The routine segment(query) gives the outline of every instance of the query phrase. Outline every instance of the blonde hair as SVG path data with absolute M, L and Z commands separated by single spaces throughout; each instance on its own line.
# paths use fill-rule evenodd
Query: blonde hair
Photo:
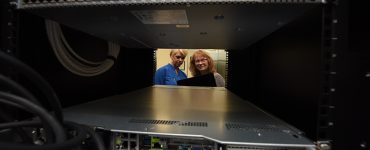
M 188 52 L 187 50 L 179 49 L 172 49 L 170 53 L 170 55 L 171 57 L 177 53 L 179 53 L 185 57 L 187 56 Z
M 210 73 L 212 73 L 216 72 L 215 65 L 213 60 L 208 53 L 202 50 L 198 50 L 193 53 L 193 54 L 190 58 L 190 65 L 189 69 L 193 76 L 197 76 L 201 75 L 200 71 L 196 68 L 195 61 L 195 57 L 198 56 L 207 58 L 208 64 L 208 70 L 206 70 Z

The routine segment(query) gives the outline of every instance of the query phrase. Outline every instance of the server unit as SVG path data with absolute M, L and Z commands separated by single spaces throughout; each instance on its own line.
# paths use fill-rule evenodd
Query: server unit
M 72 121 L 92 128 L 104 138 L 106 148 L 115 150 L 128 149 L 264 149 L 272 150 L 299 149 L 368 149 L 369 138 L 366 118 L 369 118 L 368 101 L 370 55 L 364 34 L 368 33 L 368 23 L 362 22 L 361 18 L 366 18 L 360 3 L 350 2 L 345 0 L 165 0 L 21 0 L 1 2 L 1 51 L 14 56 L 37 71 L 51 86 L 60 100 L 65 120 Z M 152 81 L 156 66 L 156 48 L 183 49 L 225 49 L 227 54 L 226 75 L 226 88 L 154 86 Z M 4 68 L 0 73 L 13 78 L 32 92 L 43 103 L 48 101 L 42 91 L 36 89 L 13 69 L 5 64 L 0 64 Z M 27 118 L 26 114 L 20 113 L 21 118 Z M 48 109 L 54 106 L 43 105 Z

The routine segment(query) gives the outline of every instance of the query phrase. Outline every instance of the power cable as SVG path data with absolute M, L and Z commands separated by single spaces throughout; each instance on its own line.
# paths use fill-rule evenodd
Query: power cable
M 46 145 L 17 145 L 8 143 L 0 142 L 0 149 L 3 150 L 69 150 L 78 146 L 85 140 L 90 131 L 83 126 L 72 122 L 64 122 L 64 125 L 71 130 L 75 130 L 77 134 L 70 139 L 67 140 L 61 143 L 58 143 Z M 10 123 L 0 124 L 0 129 L 2 128 L 23 127 L 31 127 L 43 125 L 40 122 L 36 121 L 24 121 L 22 122 L 16 122 Z M 99 135 L 93 134 L 90 133 L 91 136 L 97 146 L 97 150 L 105 150 L 105 149 L 102 143 L 103 143 Z
M 108 51 L 107 58 L 103 61 L 94 62 L 86 60 L 77 54 L 71 47 L 66 40 L 64 35 L 60 26 L 57 22 L 49 20 L 45 20 L 46 29 L 48 38 L 52 48 L 57 58 L 62 65 L 68 70 L 76 75 L 90 77 L 99 75 L 109 70 L 114 64 L 119 54 L 120 50 L 120 46 L 117 44 L 112 42 L 108 42 Z
M 42 94 L 46 96 L 48 102 L 52 108 L 58 121 L 61 122 L 63 121 L 62 108 L 59 100 L 55 92 L 51 86 L 49 84 L 40 74 L 35 71 L 30 67 L 17 59 L 4 53 L 0 51 L 0 63 L 4 64 L 10 67 L 17 68 L 17 71 L 24 75 L 27 79 L 31 81 L 42 93 Z
M 54 134 L 56 142 L 59 143 L 63 142 L 66 138 L 66 136 L 63 128 L 59 122 L 43 108 L 33 103 L 28 100 L 18 96 L 0 91 L 0 102 L 17 107 L 33 113 L 40 117 L 42 119 L 41 120 L 45 121 L 44 127 L 50 127 Z

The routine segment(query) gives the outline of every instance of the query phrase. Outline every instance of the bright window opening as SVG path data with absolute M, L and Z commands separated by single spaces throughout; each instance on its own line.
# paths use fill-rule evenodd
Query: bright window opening
M 223 49 L 201 49 L 209 53 L 212 58 L 213 59 L 215 64 L 215 68 L 219 74 L 221 74 L 225 79 L 226 81 L 226 61 L 227 63 L 226 51 Z M 173 49 L 157 49 L 156 54 L 156 70 L 165 65 L 166 65 L 171 62 L 170 53 L 170 51 Z M 184 62 L 180 67 L 181 70 L 186 74 L 188 78 L 192 77 L 192 75 L 189 69 L 190 63 L 190 58 L 195 51 L 200 49 L 187 49 L 188 50 L 188 54 Z

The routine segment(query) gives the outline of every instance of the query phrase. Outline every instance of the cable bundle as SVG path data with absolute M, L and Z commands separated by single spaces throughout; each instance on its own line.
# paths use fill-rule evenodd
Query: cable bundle
M 0 119 L 7 121 L 6 123 L 0 123 L 0 135 L 6 130 L 13 129 L 22 139 L 20 143 L 8 143 L 0 141 L 0 149 L 3 150 L 68 150 L 80 147 L 82 142 L 88 140 L 86 137 L 90 136 L 95 142 L 97 149 L 101 150 L 105 149 L 101 138 L 91 129 L 87 127 L 71 122 L 64 121 L 60 103 L 56 94 L 49 84 L 34 70 L 20 61 L 0 51 L 0 65 L 8 66 L 14 68 L 32 82 L 36 87 L 40 89 L 42 93 L 47 99 L 53 110 L 51 113 L 44 109 L 35 96 L 21 85 L 0 73 L 0 87 L 5 87 L 6 89 L 1 89 L 0 94 L 0 103 L 1 105 L 5 104 L 29 112 L 36 116 L 33 120 L 16 121 L 8 115 L 0 110 Z M 42 145 L 35 145 L 24 129 L 24 128 L 29 127 L 43 128 L 45 131 L 46 144 Z M 71 135 L 69 131 L 74 131 L 75 134 Z
M 106 61 L 95 62 L 89 61 L 83 58 L 76 53 L 70 46 L 66 40 L 61 29 L 60 25 L 56 22 L 49 20 L 45 20 L 46 28 L 49 41 L 56 56 L 60 63 L 68 70 L 73 73 L 77 75 L 84 76 L 95 76 L 103 73 L 110 69 L 113 65 L 118 56 L 120 49 L 119 45 L 108 41 L 108 55 Z

